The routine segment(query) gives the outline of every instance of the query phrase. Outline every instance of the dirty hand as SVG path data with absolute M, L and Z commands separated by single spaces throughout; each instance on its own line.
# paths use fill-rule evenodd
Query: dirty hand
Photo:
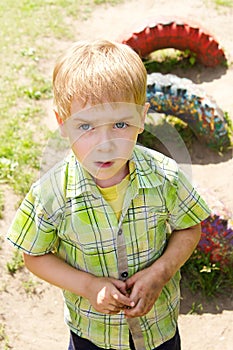
M 149 312 L 158 298 L 160 294 L 165 283 L 164 279 L 159 277 L 159 272 L 156 276 L 154 269 L 153 272 L 150 267 L 137 273 L 131 277 L 126 281 L 127 290 L 131 290 L 130 297 L 130 301 L 134 302 L 135 306 L 130 308 L 125 309 L 124 313 L 127 318 L 137 317 L 145 315 Z
M 134 306 L 134 304 L 127 294 L 125 282 L 113 278 L 101 277 L 97 277 L 94 281 L 90 287 L 89 293 L 88 293 L 87 297 L 90 302 L 96 311 L 107 314 L 116 314 L 126 307 L 130 307 Z

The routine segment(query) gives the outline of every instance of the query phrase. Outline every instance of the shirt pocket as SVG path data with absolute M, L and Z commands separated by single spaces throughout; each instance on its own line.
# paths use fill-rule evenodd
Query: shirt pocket
M 153 208 L 146 211 L 137 213 L 134 223 L 131 222 L 130 233 L 129 237 L 127 238 L 128 242 L 128 246 L 131 246 L 132 253 L 136 253 L 143 257 L 150 260 L 160 256 L 165 249 L 170 232 L 170 228 L 168 223 L 169 213 L 164 211 L 155 211 Z
M 101 254 L 110 253 L 115 250 L 116 241 L 115 240 L 113 228 L 109 225 L 104 222 L 102 224 L 89 215 L 83 215 L 79 212 L 65 215 L 60 225 L 58 234 L 60 239 L 70 245 L 74 247 L 85 254 L 92 256 Z

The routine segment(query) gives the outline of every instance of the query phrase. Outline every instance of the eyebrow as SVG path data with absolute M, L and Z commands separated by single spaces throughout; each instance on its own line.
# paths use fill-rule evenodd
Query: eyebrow
M 71 117 L 72 121 L 77 121 L 81 123 L 87 124 L 91 123 L 95 123 L 99 121 L 100 120 L 94 119 L 89 120 L 82 118 L 81 118 L 78 116 L 73 116 L 75 117 Z M 134 119 L 134 116 L 132 115 L 128 115 L 130 116 L 124 116 L 114 119 L 116 120 L 111 120 L 107 123 L 105 124 L 115 123 L 113 122 L 127 121 L 125 120 L 129 121 Z

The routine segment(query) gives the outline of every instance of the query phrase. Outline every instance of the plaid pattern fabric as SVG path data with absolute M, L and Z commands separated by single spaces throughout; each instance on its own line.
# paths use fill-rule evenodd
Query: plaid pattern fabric
M 76 268 L 93 274 L 97 276 L 108 276 L 120 278 L 126 263 L 129 277 L 151 264 L 160 257 L 165 249 L 171 230 L 187 228 L 198 223 L 209 215 L 209 210 L 204 202 L 179 169 L 174 161 L 157 152 L 142 147 L 136 146 L 130 162 L 130 182 L 126 192 L 120 220 L 118 221 L 114 212 L 101 195 L 92 178 L 84 171 L 72 153 L 63 161 L 57 165 L 42 178 L 34 184 L 19 208 L 8 234 L 8 239 L 25 252 L 34 255 L 41 255 L 52 252 Z M 129 326 L 122 313 L 112 316 L 96 312 L 86 299 L 64 290 L 66 310 L 65 315 L 66 321 L 70 328 L 81 337 L 87 338 L 101 348 L 129 349 Z M 152 349 L 174 336 L 176 330 L 179 307 L 179 284 L 180 276 L 178 271 L 175 276 L 167 283 L 151 311 L 145 316 L 138 318 L 144 340 L 145 349 Z M 117 261 L 122 251 L 126 252 L 124 261 Z

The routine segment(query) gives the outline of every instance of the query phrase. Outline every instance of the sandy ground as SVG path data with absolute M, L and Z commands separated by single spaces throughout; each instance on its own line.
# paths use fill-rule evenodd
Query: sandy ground
M 68 331 L 63 322 L 63 310 L 61 293 L 58 289 L 40 281 L 25 271 L 13 277 L 6 273 L 5 265 L 12 253 L 7 243 L 1 243 L 2 248 L 0 258 L 0 296 L 1 300 L 0 311 L 0 328 L 0 349 L 29 350 L 63 350 L 67 348 L 68 340 Z M 211 5 L 211 1 L 188 0 L 166 1 L 160 0 L 156 1 L 148 0 L 138 1 L 134 0 L 113 7 L 105 6 L 98 8 L 87 21 L 82 22 L 77 19 L 77 23 L 72 23 L 77 39 L 81 39 L 102 37 L 114 39 L 137 22 L 143 21 L 148 17 L 158 17 L 166 15 L 184 17 L 187 21 L 195 19 L 217 38 L 226 52 L 228 60 L 232 62 L 233 58 L 233 43 L 232 39 L 233 25 L 233 9 L 225 8 L 218 9 Z M 228 350 L 232 349 L 233 333 L 233 307 L 232 300 L 221 298 L 208 303 L 199 296 L 193 296 L 187 291 L 183 289 L 179 324 L 182 341 L 182 350 L 215 350 L 219 349 Z M 233 201 L 232 197 L 233 189 L 233 164 L 232 151 L 221 156 L 209 150 L 204 146 L 196 143 L 191 154 L 193 181 L 200 186 L 211 190 L 233 213 Z M 232 65 L 229 69 L 215 68 L 200 68 L 184 72 L 174 72 L 174 74 L 191 79 L 202 87 L 215 99 L 219 106 L 233 118 L 233 104 L 232 93 L 233 69 Z M 10 189 L 6 188 L 6 198 L 5 217 L 0 222 L 0 230 L 5 233 L 14 215 L 17 199 Z M 56 129 L 55 121 L 51 112 L 51 100 L 47 105 L 48 113 L 45 119 L 46 125 L 52 130 Z M 188 313 L 194 307 L 194 302 L 196 307 L 202 303 L 203 309 L 201 315 Z M 45 63 L 45 68 L 51 73 L 54 61 Z M 59 42 L 61 50 L 70 44 L 66 42 Z M 29 286 L 28 280 L 32 281 Z

